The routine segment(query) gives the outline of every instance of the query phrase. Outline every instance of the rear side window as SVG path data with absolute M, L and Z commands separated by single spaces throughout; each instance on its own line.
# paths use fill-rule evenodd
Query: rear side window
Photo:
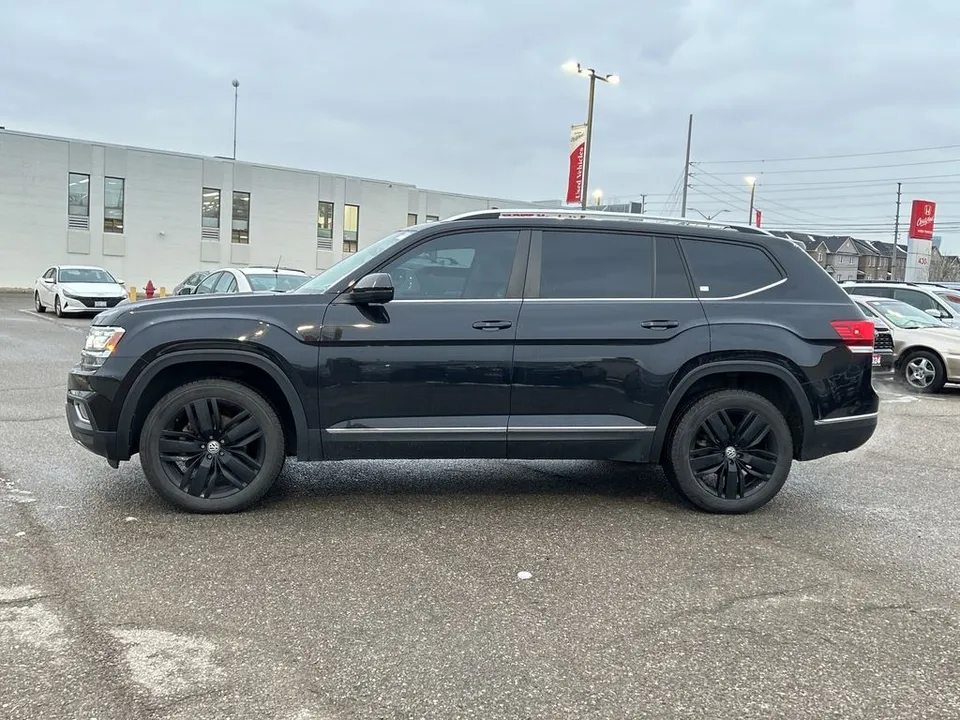
M 621 233 L 582 231 L 554 231 L 544 230 L 542 234 L 542 255 L 540 275 L 540 297 L 553 299 L 632 298 L 650 298 L 652 291 L 653 261 L 653 237 L 646 235 Z
M 783 277 L 771 259 L 759 248 L 722 241 L 683 238 L 680 242 L 693 278 L 694 287 L 701 298 L 722 298 L 735 296 L 754 291 L 780 281 Z
M 862 287 L 858 286 L 851 290 L 857 294 L 879 297 L 893 298 L 893 289 L 889 288 L 870 286 Z

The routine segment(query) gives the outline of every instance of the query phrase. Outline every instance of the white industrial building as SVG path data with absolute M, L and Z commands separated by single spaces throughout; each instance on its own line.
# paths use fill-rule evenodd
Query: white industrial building
M 314 273 L 399 228 L 468 211 L 496 207 L 527 207 L 533 203 L 422 190 L 413 185 L 192 155 L 0 130 L 0 288 L 29 288 L 50 264 L 100 265 L 130 285 L 141 288 L 149 281 L 170 288 L 194 271 L 229 265 L 275 265 L 282 256 L 282 264 Z

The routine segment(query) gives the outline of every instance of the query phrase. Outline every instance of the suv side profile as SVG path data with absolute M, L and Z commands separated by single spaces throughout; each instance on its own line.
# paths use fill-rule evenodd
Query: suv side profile
M 754 228 L 713 222 L 577 210 L 494 210 L 404 228 L 355 253 L 290 293 L 185 296 L 131 303 L 98 315 L 67 381 L 66 416 L 72 437 L 115 467 L 138 454 L 148 483 L 167 501 L 192 512 L 232 512 L 255 504 L 275 482 L 288 456 L 303 461 L 362 459 L 588 459 L 661 464 L 677 492 L 699 509 L 720 513 L 746 513 L 767 504 L 785 484 L 792 463 L 856 449 L 868 441 L 877 426 L 879 399 L 871 383 L 875 328 L 846 293 L 797 245 Z
M 956 305 L 951 304 L 948 297 L 956 297 L 956 292 L 944 286 L 930 283 L 868 281 L 847 281 L 841 286 L 848 292 L 856 295 L 895 299 L 917 308 L 940 320 L 948 326 L 960 328 L 960 312 Z

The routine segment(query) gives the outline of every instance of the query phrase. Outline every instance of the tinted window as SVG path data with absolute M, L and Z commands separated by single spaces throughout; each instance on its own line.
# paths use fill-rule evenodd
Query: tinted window
M 940 309 L 939 305 L 933 298 L 926 294 L 915 290 L 902 289 L 898 288 L 894 290 L 894 299 L 899 300 L 915 307 L 921 310 L 934 309 Z
M 490 231 L 447 235 L 426 241 L 383 267 L 381 271 L 392 275 L 396 299 L 489 299 L 505 297 L 516 253 L 519 235 L 518 231 Z
M 681 243 L 686 260 L 690 268 L 695 286 L 700 297 L 711 298 L 730 297 L 753 291 L 780 281 L 783 277 L 766 253 L 756 247 L 719 241 L 684 238 Z
M 208 276 L 203 282 L 198 285 L 195 291 L 196 294 L 208 293 L 213 292 L 214 286 L 223 274 L 223 272 L 219 272 Z
M 544 231 L 542 235 L 542 254 L 540 288 L 540 298 L 633 298 L 650 297 L 652 289 L 653 240 L 650 236 L 621 233 L 611 233 L 584 231 Z
M 884 297 L 893 298 L 893 289 L 873 286 L 871 287 L 856 287 L 851 290 L 857 294 L 877 297 Z
M 685 298 L 692 297 L 691 287 L 681 257 L 676 240 L 671 238 L 658 238 L 656 249 L 655 297 L 662 298 Z

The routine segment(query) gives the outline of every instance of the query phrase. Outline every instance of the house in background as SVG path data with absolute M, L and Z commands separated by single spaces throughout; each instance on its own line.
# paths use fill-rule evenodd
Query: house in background
M 851 238 L 859 254 L 858 267 L 858 279 L 865 281 L 885 280 L 889 278 L 890 259 L 888 255 L 883 255 L 872 242 L 857 238 Z
M 902 280 L 905 276 L 907 253 L 906 246 L 899 244 L 896 247 L 896 253 L 891 272 L 890 267 L 891 258 L 894 257 L 894 243 L 878 241 L 872 241 L 871 245 L 876 248 L 885 262 L 883 267 L 888 276 L 882 279 Z

